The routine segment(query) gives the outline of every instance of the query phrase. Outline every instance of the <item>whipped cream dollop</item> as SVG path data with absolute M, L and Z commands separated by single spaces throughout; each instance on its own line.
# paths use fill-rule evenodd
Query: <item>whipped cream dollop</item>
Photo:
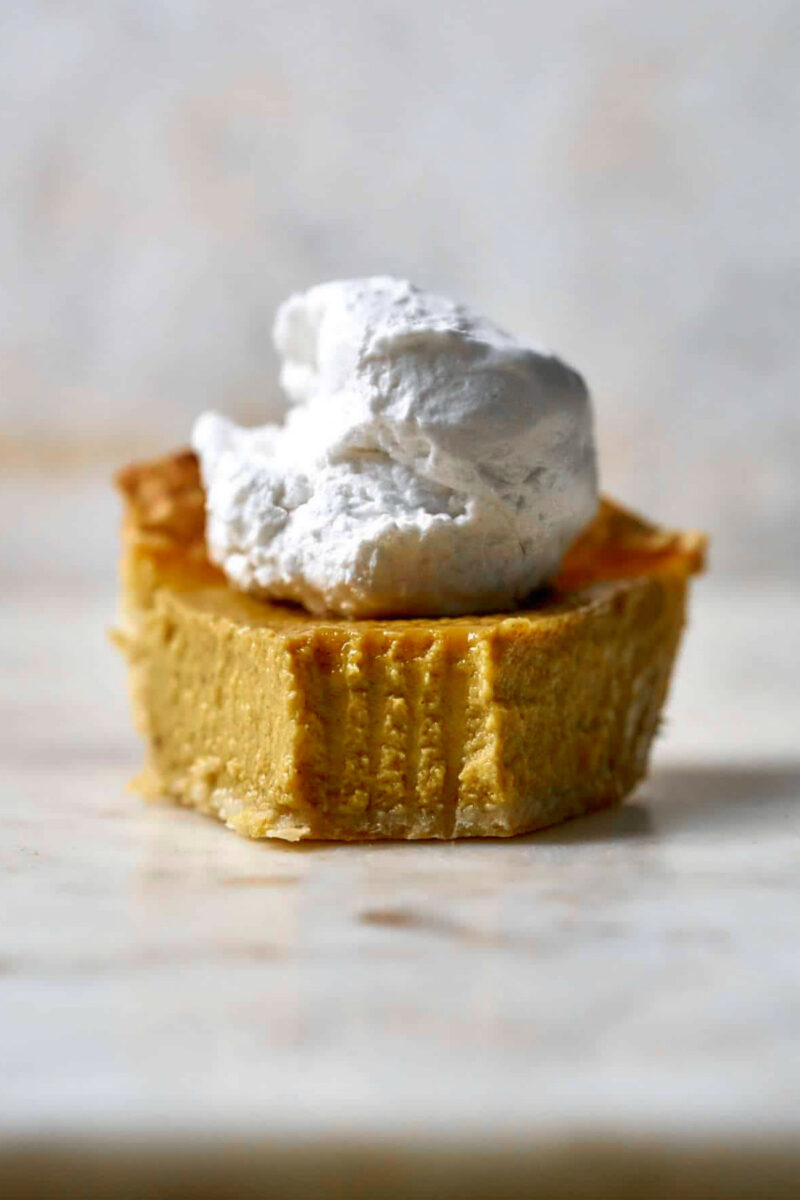
M 466 614 L 513 608 L 557 571 L 566 548 L 597 510 L 597 487 L 590 398 L 580 375 L 552 354 L 520 342 L 465 307 L 390 277 L 329 282 L 291 296 L 277 312 L 273 337 L 282 362 L 280 381 L 290 404 L 284 423 L 246 429 L 211 411 L 198 418 L 192 436 L 207 493 L 207 538 L 210 554 L 236 588 L 259 596 L 299 602 L 313 613 L 355 616 Z

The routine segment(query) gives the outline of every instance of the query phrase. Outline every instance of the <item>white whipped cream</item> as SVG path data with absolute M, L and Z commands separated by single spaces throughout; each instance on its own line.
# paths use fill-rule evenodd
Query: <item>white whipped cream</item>
M 205 413 L 196 421 L 192 438 L 207 491 L 207 538 L 211 556 L 236 588 L 261 596 L 299 602 L 314 613 L 354 617 L 475 613 L 513 608 L 556 572 L 566 548 L 596 512 L 597 488 L 590 399 L 581 376 L 550 353 L 522 344 L 467 308 L 390 277 L 325 283 L 290 297 L 278 310 L 273 337 L 282 360 L 281 383 L 291 403 L 284 424 L 245 429 L 216 413 Z

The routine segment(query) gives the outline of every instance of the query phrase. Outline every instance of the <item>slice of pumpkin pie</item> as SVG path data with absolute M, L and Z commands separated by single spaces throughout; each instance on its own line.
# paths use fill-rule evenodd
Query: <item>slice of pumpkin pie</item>
M 201 415 L 192 433 L 193 450 L 124 469 L 117 478 L 124 498 L 123 619 L 117 638 L 128 657 L 135 714 L 148 748 L 141 789 L 214 814 L 246 836 L 289 839 L 445 838 L 516 835 L 620 801 L 644 775 L 684 621 L 689 577 L 703 565 L 704 537 L 662 531 L 598 497 L 590 398 L 582 376 L 552 354 L 518 341 L 473 311 L 396 279 L 377 277 L 324 284 L 291 297 L 278 312 L 274 333 L 288 409 L 283 422 L 246 430 L 214 412 Z
M 195 454 L 188 452 L 122 470 L 117 479 L 125 500 L 122 622 L 116 638 L 128 658 L 135 718 L 147 746 L 147 766 L 138 781 L 141 791 L 213 814 L 245 836 L 289 839 L 447 838 L 516 835 L 619 802 L 643 778 L 685 618 L 689 577 L 703 565 L 703 536 L 663 532 L 605 501 L 595 520 L 567 553 L 561 571 L 531 606 L 512 612 L 471 617 L 357 620 L 317 617 L 298 607 L 255 599 L 236 590 L 206 556 L 204 495 Z

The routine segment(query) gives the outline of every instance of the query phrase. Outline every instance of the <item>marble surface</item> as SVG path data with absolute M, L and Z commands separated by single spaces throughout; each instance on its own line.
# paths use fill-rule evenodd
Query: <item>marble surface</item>
M 104 531 L 81 576 L 66 567 L 57 531 L 97 495 L 90 483 L 40 523 L 39 558 L 24 554 L 25 538 L 0 537 L 7 575 L 1 614 L 0 734 L 2 834 L 0 856 L 0 1166 L 37 1169 L 78 1146 L 91 1158 L 116 1146 L 114 1161 L 145 1170 L 154 1155 L 192 1146 L 190 1160 L 237 1145 L 248 1170 L 287 1171 L 287 1147 L 302 1146 L 302 1159 L 352 1174 L 341 1195 L 359 1195 L 372 1168 L 398 1179 L 440 1179 L 439 1195 L 486 1195 L 478 1180 L 497 1157 L 520 1178 L 554 1181 L 581 1159 L 564 1147 L 583 1146 L 634 1183 L 644 1168 L 664 1183 L 677 1169 L 716 1147 L 740 1179 L 746 1154 L 756 1180 L 795 1178 L 800 1120 L 800 650 L 796 592 L 783 588 L 730 590 L 701 581 L 667 721 L 650 781 L 621 809 L 510 842 L 297 847 L 244 841 L 201 815 L 143 803 L 123 790 L 141 755 L 127 716 L 122 666 L 104 638 L 115 605 Z M 31 487 L 22 482 L 14 502 L 36 519 Z M 646 1169 L 635 1158 L 642 1146 L 652 1150 Z

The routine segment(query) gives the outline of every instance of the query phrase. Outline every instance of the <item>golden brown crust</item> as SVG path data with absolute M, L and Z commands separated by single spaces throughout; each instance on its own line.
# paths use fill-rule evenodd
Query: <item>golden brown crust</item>
M 216 571 L 208 561 L 205 539 L 205 497 L 197 456 L 189 449 L 156 459 L 131 465 L 118 472 L 114 481 L 126 500 L 126 537 L 144 552 L 161 558 L 187 559 L 194 567 L 207 566 Z M 593 523 L 574 541 L 553 584 L 560 593 L 594 583 L 644 575 L 662 569 L 677 569 L 687 574 L 699 573 L 705 566 L 707 539 L 699 532 L 676 532 L 660 529 L 608 499 L 603 498 Z
M 187 559 L 198 565 L 208 563 L 205 538 L 205 493 L 202 484 L 197 456 L 189 448 L 166 456 L 144 462 L 130 464 L 117 473 L 114 480 L 126 503 L 125 526 L 126 541 L 140 549 L 160 558 L 173 556 Z
M 570 548 L 565 557 L 555 583 L 559 590 L 567 591 L 593 583 L 649 574 L 658 569 L 676 567 L 688 574 L 697 574 L 705 568 L 707 539 L 703 533 L 671 531 L 659 528 L 607 498 L 602 498 L 596 517 Z

